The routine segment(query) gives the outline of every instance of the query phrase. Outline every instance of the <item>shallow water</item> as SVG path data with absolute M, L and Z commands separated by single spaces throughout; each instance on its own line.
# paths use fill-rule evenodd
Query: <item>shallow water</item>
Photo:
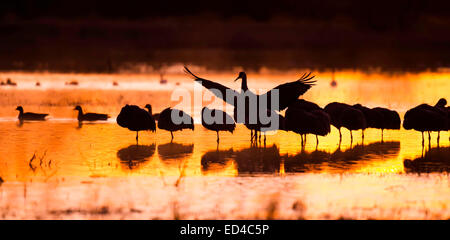
M 139 146 L 135 141 L 135 133 L 115 125 L 115 118 L 124 104 L 136 104 L 142 106 L 150 102 L 155 112 L 177 104 L 177 100 L 171 100 L 172 91 L 185 89 L 192 93 L 195 87 L 190 79 L 177 70 L 166 75 L 169 84 L 159 85 L 159 74 L 111 74 L 0 73 L 0 81 L 9 77 L 19 85 L 15 87 L 0 87 L 0 176 L 4 181 L 0 186 L 0 218 L 86 219 L 142 219 L 252 219 L 256 218 L 297 219 L 334 219 L 341 218 L 366 219 L 450 219 L 450 183 L 448 173 L 450 166 L 449 134 L 441 133 L 439 146 L 436 141 L 437 133 L 432 133 L 432 141 L 422 148 L 421 134 L 413 131 L 385 131 L 382 142 L 380 130 L 366 129 L 363 143 L 360 131 L 354 132 L 354 142 L 350 142 L 349 131 L 344 131 L 344 139 L 339 147 L 339 133 L 334 127 L 330 135 L 320 138 L 318 147 L 314 136 L 308 136 L 305 149 L 300 148 L 300 136 L 293 133 L 279 132 L 268 135 L 267 141 L 255 146 L 250 144 L 250 132 L 240 124 L 234 133 L 220 133 L 220 144 L 216 144 L 216 134 L 196 124 L 194 131 L 186 130 L 174 133 L 174 141 L 170 142 L 170 133 L 162 131 L 140 133 Z M 332 101 L 387 107 L 398 110 L 402 117 L 406 110 L 423 102 L 434 103 L 441 97 L 448 97 L 450 73 L 390 74 L 351 72 L 339 72 L 335 75 L 338 85 L 334 88 L 330 86 L 331 73 L 316 73 L 318 83 L 302 97 L 323 106 Z M 258 73 L 248 73 L 250 88 L 265 90 L 284 82 L 295 80 L 302 71 L 280 72 L 264 70 Z M 78 125 L 73 107 L 78 104 L 84 107 L 85 111 L 109 113 L 113 118 L 106 122 Z M 16 105 L 22 105 L 26 111 L 50 113 L 50 119 L 44 122 L 16 122 Z M 211 73 L 197 69 L 200 76 L 220 82 L 235 89 L 240 88 L 240 83 L 232 81 L 234 73 Z M 65 86 L 65 81 L 79 81 L 79 86 Z M 201 103 L 193 106 L 196 122 Z M 207 105 L 212 100 L 204 100 L 202 105 Z M 36 81 L 41 83 L 40 87 L 33 86 Z M 118 82 L 119 86 L 112 86 L 113 81 Z

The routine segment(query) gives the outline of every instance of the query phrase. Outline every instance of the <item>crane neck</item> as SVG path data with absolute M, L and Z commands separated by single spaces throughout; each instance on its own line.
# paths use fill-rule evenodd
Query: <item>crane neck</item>
M 242 79 L 241 86 L 241 90 L 243 91 L 247 91 L 248 89 L 247 82 L 247 78 L 246 74 L 243 74 Z

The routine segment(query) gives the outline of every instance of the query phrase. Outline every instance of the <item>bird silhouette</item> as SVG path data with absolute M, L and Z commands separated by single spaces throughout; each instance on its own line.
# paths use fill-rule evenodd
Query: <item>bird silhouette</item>
M 331 125 L 335 126 L 339 131 L 340 139 L 340 143 L 342 139 L 341 129 L 342 127 L 346 128 L 350 131 L 351 139 L 351 143 L 353 142 L 353 138 L 352 131 L 357 130 L 363 130 L 367 128 L 367 123 L 364 114 L 359 110 L 347 104 L 335 102 L 333 102 L 325 106 L 324 111 L 328 113 L 331 121 Z
M 316 137 L 316 148 L 319 142 L 318 136 L 325 136 L 330 133 L 330 116 L 321 108 L 317 104 L 303 100 L 296 100 L 287 108 L 285 116 L 286 120 L 286 130 L 292 131 L 301 135 L 301 141 L 302 147 L 304 144 L 304 139 L 303 135 L 305 135 L 305 141 L 306 139 L 306 134 L 314 134 Z
M 119 126 L 124 127 L 122 128 L 127 128 L 132 131 L 136 131 L 136 142 L 138 142 L 138 136 L 139 131 L 143 131 L 148 130 L 154 132 L 156 129 L 156 124 L 151 114 L 151 107 L 148 103 L 146 106 L 149 110 L 147 111 L 135 105 L 128 105 L 128 104 L 122 108 L 116 120 Z
M 335 70 L 333 67 L 332 72 L 332 81 L 330 82 L 330 86 L 334 88 L 335 87 L 337 86 L 337 81 L 335 79 Z
M 12 81 L 9 77 L 6 81 L 7 82 L 3 82 L 3 80 L 0 84 L 1 85 L 16 86 L 17 86 L 17 83 Z
M 372 109 L 361 105 L 362 104 L 356 104 L 352 106 L 359 110 L 364 114 L 366 120 L 367 126 L 365 127 L 370 128 L 381 129 L 381 137 L 383 142 L 384 129 L 393 129 L 397 130 L 400 129 L 401 122 L 399 114 L 395 111 L 385 108 L 377 107 Z
M 430 132 L 435 131 L 441 131 L 448 130 L 448 115 L 446 111 L 441 107 L 443 101 L 439 101 L 437 106 L 431 106 L 427 104 L 421 104 L 407 111 L 404 116 L 403 127 L 407 130 L 413 129 L 422 133 L 422 147 L 424 144 L 424 132 L 428 132 L 429 140 L 430 143 L 431 137 Z
M 78 118 L 77 116 L 78 121 L 96 121 L 107 120 L 110 116 L 106 114 L 92 113 L 83 113 L 82 107 L 78 105 L 73 110 L 79 111 L 78 112 Z
M 171 109 L 170 107 L 165 109 L 160 113 L 158 121 L 158 128 L 163 130 L 170 131 L 171 135 L 171 139 L 173 140 L 173 132 L 185 129 L 189 129 L 194 130 L 194 123 L 192 117 L 188 115 L 188 114 L 181 110 L 175 109 Z
M 240 72 L 235 81 L 241 79 L 241 91 L 238 92 L 225 86 L 207 79 L 201 78 L 192 73 L 186 66 L 185 68 L 185 72 L 191 75 L 194 79 L 196 81 L 209 90 L 216 96 L 220 98 L 229 104 L 234 106 L 234 119 L 236 123 L 243 123 L 247 128 L 251 130 L 252 140 L 264 123 L 260 116 L 270 110 L 269 116 L 273 116 L 272 113 L 277 115 L 276 111 L 281 111 L 287 108 L 290 103 L 291 103 L 307 91 L 314 85 L 315 81 L 311 80 L 315 77 L 305 73 L 301 78 L 296 81 L 282 84 L 270 90 L 264 94 L 258 95 L 249 90 L 247 84 L 247 76 L 245 72 Z M 272 95 L 278 95 L 278 104 L 272 105 Z M 267 103 L 265 107 L 259 106 L 263 103 Z M 255 135 L 253 135 L 253 131 L 255 131 Z M 263 110 L 262 114 L 259 113 Z
M 18 111 L 19 111 L 18 119 L 21 121 L 32 120 L 37 121 L 41 121 L 45 120 L 46 116 L 48 116 L 48 114 L 37 113 L 27 112 L 24 113 L 23 107 L 21 106 L 19 106 L 15 109 Z
M 236 125 L 232 117 L 230 116 L 226 113 L 220 110 L 214 109 L 210 109 L 206 107 L 205 106 L 202 110 L 202 125 L 207 129 L 212 131 L 216 131 L 217 137 L 217 143 L 219 143 L 219 131 L 228 131 L 232 134 L 235 129 Z
M 401 125 L 401 120 L 399 115 L 396 111 L 385 108 L 380 107 L 376 107 L 376 108 L 371 109 L 376 112 L 382 116 L 382 121 L 374 126 L 376 127 L 374 128 L 381 129 L 382 141 L 383 141 L 384 130 L 388 129 L 395 130 L 399 130 Z

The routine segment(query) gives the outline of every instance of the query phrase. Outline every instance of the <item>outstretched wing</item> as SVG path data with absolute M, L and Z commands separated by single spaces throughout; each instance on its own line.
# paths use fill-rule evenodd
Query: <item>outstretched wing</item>
M 312 87 L 316 81 L 312 79 L 316 76 L 311 76 L 310 77 L 311 73 L 305 74 L 300 78 L 296 81 L 283 84 L 276 87 L 264 94 L 259 97 L 266 98 L 269 103 L 271 102 L 271 98 L 274 93 L 274 89 L 278 91 L 279 99 L 279 106 L 273 109 L 269 106 L 272 110 L 276 110 L 280 111 L 286 108 L 300 96 L 302 95 Z
M 184 67 L 185 72 L 191 75 L 194 79 L 196 81 L 200 83 L 206 88 L 211 91 L 214 95 L 220 98 L 229 104 L 233 105 L 234 101 L 234 96 L 237 96 L 239 93 L 232 89 L 218 83 L 205 79 L 199 77 L 194 74 L 186 67 Z M 228 95 L 230 94 L 233 96 L 229 96 L 227 100 L 227 95 Z

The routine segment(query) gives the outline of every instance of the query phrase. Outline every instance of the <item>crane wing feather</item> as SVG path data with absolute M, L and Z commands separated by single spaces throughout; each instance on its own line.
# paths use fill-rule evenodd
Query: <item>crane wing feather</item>
M 192 73 L 187 67 L 184 67 L 186 73 L 187 73 L 193 77 L 195 81 L 201 83 L 203 87 L 207 88 L 209 90 L 216 96 L 220 98 L 229 104 L 233 104 L 234 102 L 233 97 L 238 95 L 239 93 L 234 90 L 223 85 L 203 78 L 201 78 Z M 232 94 L 232 96 L 227 98 L 227 94 Z
M 304 73 L 301 78 L 293 82 L 286 83 L 279 85 L 261 96 L 261 97 L 266 98 L 269 102 L 271 97 L 275 90 L 279 91 L 278 92 L 279 98 L 279 104 L 278 108 L 272 109 L 280 111 L 286 108 L 294 101 L 300 96 L 307 92 L 311 87 L 315 85 L 316 80 L 311 80 L 316 76 L 311 76 L 310 77 L 311 73 Z

